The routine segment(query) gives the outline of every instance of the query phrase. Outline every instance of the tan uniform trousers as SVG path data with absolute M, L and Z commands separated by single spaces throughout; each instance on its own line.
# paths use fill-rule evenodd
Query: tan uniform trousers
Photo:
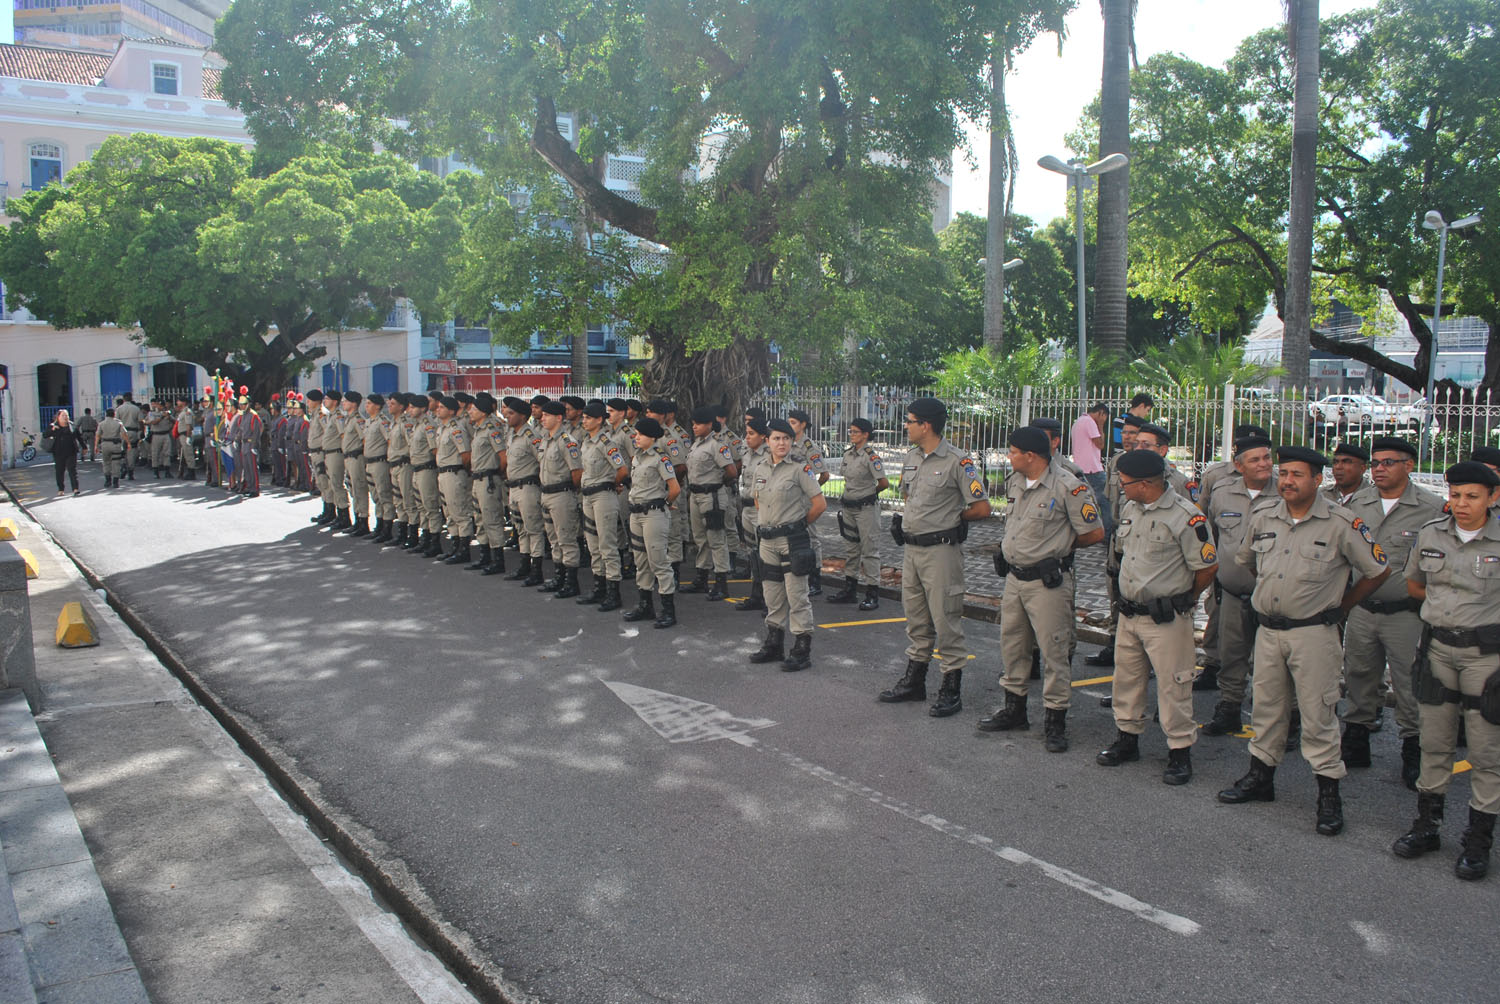
M 444 532 L 441 499 L 439 488 L 439 476 L 434 467 L 413 472 L 413 484 L 417 496 L 419 512 L 418 525 L 432 534 L 440 535 Z
M 393 503 L 396 514 L 395 520 L 411 526 L 417 526 L 416 515 L 420 508 L 415 505 L 415 493 L 412 483 L 411 463 L 407 460 L 392 468 L 391 474 Z
M 680 495 L 676 503 L 669 507 L 669 526 L 668 551 L 670 563 L 679 563 L 683 560 L 685 544 L 689 536 L 688 501 Z M 680 479 L 678 484 L 686 484 L 685 479 Z
M 170 433 L 159 433 L 153 432 L 150 442 L 151 452 L 150 456 L 152 468 L 164 468 L 171 465 L 172 439 Z
M 396 512 L 391 482 L 389 463 L 384 459 L 372 459 L 364 464 L 368 484 L 367 488 L 368 494 L 374 498 L 374 514 L 377 519 L 394 520 Z
M 618 521 L 619 517 L 619 495 L 613 489 L 582 496 L 582 524 L 588 546 L 594 575 L 612 582 L 619 582 L 622 577 L 622 563 L 619 551 Z
M 696 569 L 707 569 L 711 567 L 715 574 L 726 574 L 730 571 L 727 527 L 730 513 L 727 507 L 725 490 L 721 489 L 712 493 L 692 493 L 689 498 L 691 527 L 693 538 L 697 545 L 695 564 Z M 708 515 L 714 508 L 717 501 L 724 522 L 721 528 L 716 530 L 707 527 Z
M 1218 643 L 1220 701 L 1239 705 L 1243 703 L 1251 670 L 1256 630 L 1251 618 L 1252 609 L 1248 600 L 1225 591 L 1216 607 L 1219 628 Z
M 670 518 L 666 510 L 651 510 L 643 513 L 632 512 L 630 518 L 630 537 L 636 569 L 636 584 L 642 592 L 657 592 L 663 595 L 675 594 L 676 584 L 670 564 L 669 551 Z
M 473 536 L 474 528 L 470 475 L 466 470 L 439 473 L 438 484 L 449 536 L 465 540 Z
M 1178 614 L 1170 624 L 1156 624 L 1150 616 L 1120 616 L 1116 635 L 1112 706 L 1117 728 L 1122 732 L 1141 736 L 1147 728 L 1146 701 L 1149 678 L 1153 668 L 1156 676 L 1157 708 L 1161 727 L 1171 749 L 1192 747 L 1199 732 L 1193 714 L 1193 682 L 1197 674 L 1192 614 Z
M 841 535 L 845 543 L 844 554 L 846 562 L 843 575 L 847 578 L 857 577 L 862 585 L 878 585 L 880 571 L 879 544 L 880 524 L 878 503 L 850 509 L 841 509 L 842 522 Z
M 326 502 L 330 499 L 329 479 L 325 468 L 324 452 L 320 449 L 309 448 L 309 463 L 313 476 L 314 484 L 321 499 Z
M 1220 632 L 1220 605 L 1213 590 L 1209 588 L 1202 599 L 1206 617 L 1203 640 L 1205 667 L 1221 666 L 1221 659 L 1219 638 Z
M 345 459 L 338 450 L 330 450 L 325 453 L 325 463 L 327 474 L 327 481 L 323 500 L 339 510 L 348 509 L 350 504 L 349 498 L 345 485 Z
M 122 466 L 125 454 L 122 444 L 110 442 L 101 442 L 99 449 L 99 454 L 103 467 L 104 473 L 107 478 L 119 478 L 122 473 Z
M 544 557 L 546 534 L 540 486 L 536 484 L 529 484 L 510 489 L 512 519 L 517 530 L 520 554 L 539 560 Z
M 962 618 L 965 593 L 964 574 L 961 549 L 956 545 L 940 544 L 928 547 L 908 545 L 903 548 L 902 602 L 906 619 L 906 631 L 909 643 L 906 652 L 908 660 L 925 664 L 930 662 L 936 647 L 941 657 L 941 670 L 945 673 L 966 668 L 968 651 L 965 646 Z
M 1028 693 L 1032 648 L 1040 649 L 1043 668 L 1043 703 L 1047 710 L 1065 710 L 1070 706 L 1072 687 L 1071 660 L 1076 641 L 1076 624 L 1073 600 L 1075 592 L 1074 573 L 1070 570 L 1062 573 L 1064 581 L 1056 588 L 1048 589 L 1041 580 L 1021 581 L 1012 574 L 1006 577 L 1001 603 L 1001 652 L 1004 674 L 1001 682 L 1007 692 L 1023 696 Z
M 501 476 L 497 473 L 473 480 L 473 492 L 477 502 L 477 542 L 498 550 L 505 545 L 505 507 L 502 495 L 503 487 Z
M 1437 705 L 1420 704 L 1421 766 L 1417 789 L 1420 793 L 1444 794 L 1451 782 L 1460 713 L 1467 732 L 1467 759 L 1472 765 L 1470 807 L 1486 813 L 1500 813 L 1500 727 L 1486 721 L 1478 709 L 1463 709 L 1456 702 Z M 1477 647 L 1458 648 L 1433 639 L 1429 646 L 1429 660 L 1434 677 L 1443 686 L 1470 696 L 1481 695 L 1485 682 L 1500 668 L 1500 654 L 1482 654 Z
M 811 634 L 816 627 L 808 591 L 808 577 L 791 574 L 788 565 L 790 548 L 787 537 L 763 539 L 759 541 L 759 557 L 763 582 L 763 593 L 767 608 L 765 622 L 768 627 L 784 629 L 795 635 Z
M 541 494 L 541 502 L 544 512 L 544 524 L 551 543 L 554 560 L 569 568 L 579 568 L 583 560 L 578 543 L 579 521 L 578 494 L 572 490 Z
M 1411 673 L 1423 627 L 1419 615 L 1413 610 L 1380 615 L 1356 606 L 1349 615 L 1345 629 L 1344 674 L 1347 700 L 1344 722 L 1370 726 L 1384 703 L 1384 682 L 1387 666 L 1396 699 L 1396 720 L 1402 739 L 1419 733 L 1419 705 L 1412 690 Z
M 370 506 L 370 488 L 366 474 L 366 464 L 362 456 L 344 457 L 344 466 L 348 481 L 352 512 L 355 518 L 368 518 Z
M 1249 746 L 1254 757 L 1275 767 L 1285 758 L 1285 741 L 1293 706 L 1301 713 L 1301 752 L 1317 775 L 1338 779 L 1347 773 L 1341 754 L 1341 735 L 1335 707 L 1339 699 L 1342 655 L 1337 625 L 1314 625 L 1277 631 L 1261 624 L 1256 634 L 1251 729 L 1256 733 Z
M 133 470 L 137 465 L 139 452 L 142 448 L 139 431 L 132 433 L 128 428 L 125 433 L 124 456 L 125 470 Z

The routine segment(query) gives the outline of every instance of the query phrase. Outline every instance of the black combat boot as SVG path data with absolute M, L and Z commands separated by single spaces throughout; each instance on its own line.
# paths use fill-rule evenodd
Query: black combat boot
M 809 668 L 811 664 L 810 656 L 812 640 L 812 634 L 794 634 L 794 641 L 790 652 L 783 661 L 782 672 L 795 672 Z
M 1267 764 L 1252 755 L 1249 772 L 1234 783 L 1233 787 L 1220 791 L 1217 795 L 1218 801 L 1228 804 L 1240 804 L 1252 801 L 1275 801 L 1274 783 L 1275 767 Z
M 389 534 L 389 523 L 384 518 L 376 516 L 376 524 L 373 532 L 369 538 L 369 542 L 378 545 L 382 544 L 387 538 Z
M 638 602 L 636 607 L 622 615 L 623 620 L 633 622 L 655 618 L 655 613 L 653 599 L 654 594 L 649 590 L 641 590 Z
M 532 565 L 532 560 L 530 556 L 526 554 L 521 554 L 518 566 L 515 571 L 506 575 L 505 579 L 511 581 L 522 581 L 526 579 L 530 576 Z
M 336 518 L 332 523 L 328 524 L 328 528 L 335 533 L 347 530 L 353 526 L 349 513 L 349 508 L 336 509 Z
M 759 563 L 757 559 L 752 561 L 752 565 L 750 591 L 747 597 L 734 603 L 735 609 L 742 611 L 765 611 L 767 607 L 764 601 L 763 582 L 759 574 Z
M 1205 664 L 1202 671 L 1192 684 L 1192 691 L 1207 691 L 1219 689 L 1218 678 L 1219 666 L 1215 664 Z
M 472 561 L 465 566 L 465 570 L 481 570 L 489 564 L 491 557 L 491 546 L 485 543 L 480 543 L 477 554 Z
M 506 568 L 503 548 L 497 547 L 491 549 L 491 556 L 490 561 L 481 571 L 481 576 L 487 576 L 496 575 L 505 572 Z
M 1084 661 L 1086 665 L 1093 666 L 1114 666 L 1114 647 L 1111 645 L 1101 649 L 1096 653 L 1085 657 Z
M 682 585 L 680 571 L 681 562 L 671 562 L 670 567 L 672 572 L 675 589 L 680 589 Z
M 980 719 L 977 724 L 977 728 L 982 731 L 1029 730 L 1030 725 L 1027 709 L 1027 696 L 1006 691 L 1004 705 L 996 709 L 989 715 Z
M 577 597 L 580 593 L 579 576 L 579 569 L 574 567 L 567 567 L 564 573 L 564 580 L 560 589 L 556 590 L 554 594 L 554 599 L 564 599 Z
M 1420 762 L 1421 758 L 1420 737 L 1415 735 L 1402 738 L 1401 757 L 1401 777 L 1404 783 L 1409 789 L 1414 791 L 1420 774 Z
M 762 664 L 782 660 L 784 653 L 784 632 L 782 628 L 768 626 L 766 637 L 760 648 L 749 655 L 748 661 L 754 664 Z
M 1066 709 L 1044 709 L 1044 747 L 1047 752 L 1065 752 L 1069 746 L 1066 730 Z
M 162 469 L 158 467 L 154 466 L 152 467 L 154 478 L 159 479 L 161 478 L 161 473 Z
M 858 599 L 858 581 L 856 577 L 844 576 L 845 588 L 839 591 L 829 595 L 827 602 L 831 604 L 852 604 Z
M 1454 869 L 1455 876 L 1463 880 L 1472 881 L 1484 878 L 1488 871 L 1496 814 L 1483 812 L 1470 807 L 1469 824 L 1462 837 L 1462 850 Z
M 369 535 L 371 531 L 368 522 L 368 516 L 360 516 L 354 520 L 351 526 L 344 529 L 343 533 L 353 538 L 361 538 Z
M 716 573 L 713 580 L 713 584 L 706 595 L 706 600 L 710 602 L 722 601 L 728 597 L 728 573 Z
M 926 662 L 908 661 L 904 674 L 894 686 L 879 693 L 878 700 L 883 703 L 896 703 L 910 701 L 921 701 L 926 699 L 925 682 L 929 666 Z
M 443 538 L 437 533 L 433 532 L 428 534 L 427 543 L 420 553 L 422 557 L 429 559 L 444 559 Z
M 1369 736 L 1369 729 L 1364 724 L 1348 723 L 1345 728 L 1341 743 L 1341 758 L 1347 767 L 1369 767 L 1371 763 Z
M 1319 834 L 1331 836 L 1340 833 L 1344 826 L 1339 779 L 1316 774 L 1318 789 L 1316 812 L 1316 830 Z
M 1184 784 L 1192 779 L 1191 747 L 1169 749 L 1168 765 L 1163 772 L 1162 779 L 1165 784 L 1176 786 Z
M 1237 734 L 1243 729 L 1241 704 L 1237 702 L 1221 701 L 1216 704 L 1212 719 L 1203 726 L 1204 734 L 1216 736 Z
M 622 604 L 620 589 L 621 585 L 619 581 L 610 580 L 606 584 L 606 590 L 604 600 L 598 607 L 599 612 L 609 612 L 620 608 Z
M 406 522 L 392 521 L 388 526 L 387 536 L 382 546 L 404 546 L 408 538 L 408 528 Z
M 633 555 L 633 551 L 629 548 L 625 548 L 620 551 L 622 572 L 622 580 L 633 580 L 636 570 Z
M 1131 734 L 1117 729 L 1117 736 L 1111 745 L 1096 755 L 1096 763 L 1102 766 L 1115 767 L 1127 762 L 1134 762 L 1140 759 L 1138 735 Z
M 867 585 L 864 599 L 858 604 L 858 609 L 862 611 L 869 611 L 878 609 L 879 605 L 879 592 L 878 585 Z
M 406 537 L 401 541 L 400 545 L 402 549 L 408 552 L 421 548 L 421 531 L 419 526 L 415 524 L 408 524 L 406 530 Z
M 544 581 L 543 564 L 544 558 L 538 557 L 532 559 L 527 576 L 520 584 L 524 587 L 538 587 L 543 585 Z
M 1441 846 L 1440 831 L 1444 816 L 1445 798 L 1443 794 L 1420 793 L 1417 799 L 1418 814 L 1408 831 L 1393 842 L 1391 850 L 1396 856 L 1409 859 L 1417 858 L 1425 853 L 1438 850 Z
M 661 612 L 652 625 L 658 629 L 671 628 L 677 624 L 675 613 L 675 594 L 661 594 Z
M 942 673 L 942 679 L 938 695 L 928 710 L 929 717 L 949 717 L 962 710 L 961 692 L 962 670 L 957 669 Z
M 320 513 L 316 516 L 310 519 L 310 523 L 321 526 L 331 522 L 336 518 L 334 507 L 330 503 L 324 502 Z
M 678 592 L 688 594 L 707 592 L 710 569 L 696 569 L 694 578 L 691 583 L 683 584 L 678 587 Z
M 815 567 L 808 577 L 808 596 L 820 596 L 822 592 L 821 583 L 821 566 Z
M 451 552 L 443 563 L 450 565 L 465 565 L 471 562 L 471 543 L 468 537 L 462 538 L 455 536 L 450 538 Z
M 606 581 L 603 576 L 595 574 L 593 578 L 593 588 L 589 594 L 580 597 L 575 601 L 579 605 L 596 605 L 602 603 L 606 594 Z
M 426 554 L 431 539 L 431 535 L 430 531 L 424 529 L 419 532 L 417 540 L 410 550 L 410 553 L 420 557 Z
M 126 479 L 133 481 L 135 480 L 135 473 L 134 466 L 128 466 L 126 470 Z
M 538 592 L 554 593 L 561 590 L 566 580 L 566 570 L 559 559 L 554 559 L 554 576 L 539 586 Z

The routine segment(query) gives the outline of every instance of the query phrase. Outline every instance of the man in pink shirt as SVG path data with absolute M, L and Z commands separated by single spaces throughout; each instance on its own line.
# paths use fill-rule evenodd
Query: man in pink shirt
M 1108 535 L 1111 531 L 1113 524 L 1105 489 L 1106 481 L 1102 459 L 1104 430 L 1110 426 L 1110 410 L 1104 403 L 1097 403 L 1071 425 L 1070 436 L 1073 461 L 1080 469 L 1093 492 L 1100 511 L 1101 521 Z

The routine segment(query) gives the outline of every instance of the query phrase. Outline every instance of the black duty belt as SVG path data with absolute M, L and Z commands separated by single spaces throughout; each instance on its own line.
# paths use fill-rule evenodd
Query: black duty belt
M 393 468 L 403 466 L 408 463 L 409 458 L 405 456 L 399 456 L 401 457 L 389 458 L 388 463 Z
M 1132 601 L 1122 596 L 1118 600 L 1117 606 L 1120 614 L 1127 617 L 1150 616 L 1158 623 L 1170 623 L 1176 616 L 1185 614 L 1196 605 L 1197 594 L 1192 589 L 1169 597 L 1141 602 Z
M 583 496 L 592 496 L 615 488 L 615 482 L 610 481 L 593 485 L 583 486 L 581 490 Z
M 1333 607 L 1315 616 L 1304 618 L 1289 618 L 1279 615 L 1268 615 L 1255 610 L 1256 621 L 1259 626 L 1276 630 L 1286 630 L 1309 626 L 1337 624 L 1342 618 L 1341 608 Z
M 855 497 L 844 497 L 842 501 L 843 508 L 848 509 L 856 509 L 866 507 L 877 503 L 878 499 L 878 492 L 867 496 Z
M 389 461 L 385 454 L 380 456 L 366 456 L 366 463 L 380 463 Z
M 481 471 L 475 471 L 472 475 L 475 479 L 492 477 L 497 475 L 501 472 L 499 468 L 494 468 Z
M 1421 602 L 1413 598 L 1410 597 L 1392 601 L 1378 601 L 1366 599 L 1360 602 L 1359 606 L 1367 611 L 1381 615 L 1386 615 L 1403 612 L 1414 612 L 1420 610 Z
M 697 485 L 689 484 L 688 489 L 691 494 L 711 494 L 725 487 L 721 484 L 715 485 Z
M 438 466 L 437 469 L 440 474 L 445 473 L 455 473 L 466 470 L 462 464 L 458 464 L 456 465 L 446 465 Z
M 630 511 L 633 513 L 644 513 L 656 510 L 664 510 L 667 505 L 667 499 L 657 499 L 641 503 L 630 503 Z
M 122 441 L 120 437 L 101 437 L 101 442 L 118 443 Z
M 1021 581 L 1035 581 L 1041 578 L 1046 573 L 1041 565 L 1025 566 L 1009 565 L 1009 573 Z M 1058 559 L 1058 565 L 1061 572 L 1071 570 L 1074 564 L 1074 555 L 1071 553 L 1062 558 Z M 907 539 L 909 544 L 911 539 L 908 534 Z
M 363 456 L 363 448 L 352 451 L 342 451 L 342 455 L 347 459 L 357 458 Z
M 544 495 L 550 495 L 568 492 L 577 491 L 571 480 L 565 482 L 546 484 L 541 484 L 541 490 Z
M 757 527 L 757 531 L 760 538 L 765 539 L 773 539 L 793 536 L 798 533 L 808 531 L 808 524 L 804 521 L 796 521 L 777 525 Z
M 508 479 L 504 482 L 508 488 L 515 488 L 533 485 L 540 486 L 541 482 L 538 474 L 530 476 L 512 479 Z
M 413 464 L 413 473 L 421 472 L 436 469 L 436 460 Z
M 1495 640 L 1500 640 L 1500 625 L 1490 625 L 1472 629 L 1455 629 L 1436 627 L 1431 628 L 1432 637 L 1450 646 L 1464 648 L 1490 648 Z
M 955 527 L 949 530 L 922 534 L 904 533 L 904 544 L 909 546 L 926 547 L 948 544 L 955 545 L 961 543 L 960 535 L 961 527 Z

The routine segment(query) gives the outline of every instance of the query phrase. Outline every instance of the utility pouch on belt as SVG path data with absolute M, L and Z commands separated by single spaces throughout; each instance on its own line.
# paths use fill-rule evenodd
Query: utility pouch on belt
M 1147 605 L 1153 622 L 1157 624 L 1167 624 L 1175 620 L 1176 613 L 1170 597 L 1157 597 L 1148 601 Z
M 1488 677 L 1482 691 L 1479 701 L 1479 710 L 1485 721 L 1493 725 L 1500 725 L 1500 669 Z
M 816 557 L 812 547 L 809 533 L 804 529 L 788 537 L 789 552 L 788 557 L 788 565 L 791 574 L 801 576 L 810 576 L 816 567 Z
M 1474 630 L 1481 653 L 1486 654 L 1495 654 L 1500 653 L 1500 624 L 1493 624 L 1479 627 Z
M 1445 688 L 1437 681 L 1431 670 L 1428 651 L 1431 638 L 1431 628 L 1424 626 L 1411 672 L 1413 694 L 1419 703 L 1427 705 L 1440 705 L 1445 703 Z
M 1048 558 L 1039 563 L 1036 567 L 1040 573 L 1040 577 L 1043 584 L 1047 589 L 1055 589 L 1063 585 L 1063 571 L 1061 563 L 1057 558 Z
M 1009 564 L 1002 551 L 998 549 L 993 556 L 994 568 L 997 576 L 1003 579 L 1008 575 L 1010 568 Z
M 905 538 L 902 526 L 903 522 L 903 518 L 900 514 L 893 516 L 891 523 L 891 535 L 895 543 L 899 546 L 904 546 L 905 542 Z
M 851 542 L 858 543 L 861 539 L 857 527 L 845 521 L 844 512 L 840 511 L 837 515 L 836 519 L 840 536 L 844 539 Z
M 713 495 L 713 506 L 711 510 L 704 514 L 706 530 L 716 531 L 725 529 L 725 517 L 719 500 L 719 496 L 716 491 Z

